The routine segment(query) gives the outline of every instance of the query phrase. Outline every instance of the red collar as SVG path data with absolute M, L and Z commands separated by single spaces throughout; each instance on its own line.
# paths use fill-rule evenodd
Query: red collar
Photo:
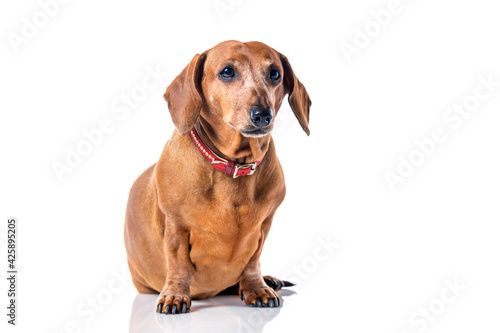
M 193 141 L 198 149 L 207 159 L 211 161 L 213 167 L 218 170 L 234 178 L 241 176 L 252 175 L 255 171 L 258 165 L 261 163 L 265 156 L 262 159 L 250 164 L 238 164 L 232 161 L 227 160 L 218 156 L 207 146 L 202 141 L 194 127 L 190 132 L 190 136 Z

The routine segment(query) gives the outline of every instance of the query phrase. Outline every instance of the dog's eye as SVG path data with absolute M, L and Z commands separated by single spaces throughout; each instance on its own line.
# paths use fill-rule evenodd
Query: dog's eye
M 230 79 L 234 77 L 235 76 L 235 72 L 233 68 L 228 66 L 229 67 L 225 67 L 218 75 L 225 79 Z
M 269 73 L 269 77 L 272 81 L 276 82 L 280 80 L 281 76 L 279 71 L 276 69 L 271 69 Z

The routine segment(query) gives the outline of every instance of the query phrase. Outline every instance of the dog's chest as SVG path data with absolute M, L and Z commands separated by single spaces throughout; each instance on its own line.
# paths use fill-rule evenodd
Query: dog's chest
M 241 250 L 245 250 L 245 246 L 255 238 L 259 238 L 260 236 L 262 222 L 265 218 L 265 211 L 262 206 L 256 204 L 250 201 L 245 204 L 237 201 L 232 202 L 217 203 L 210 205 L 201 207 L 198 215 L 198 220 L 192 225 L 191 234 L 194 248 L 199 242 L 205 254 L 211 253 L 226 257 L 229 261 L 232 256 L 236 256 Z
M 236 276 L 226 276 L 231 279 L 237 278 L 257 249 L 261 235 L 261 226 L 265 216 L 264 208 L 253 200 L 247 198 L 246 203 L 239 200 L 227 200 L 209 205 L 203 205 L 198 214 L 199 218 L 192 226 L 189 239 L 190 243 L 190 257 L 198 272 L 203 271 L 205 276 L 224 274 Z

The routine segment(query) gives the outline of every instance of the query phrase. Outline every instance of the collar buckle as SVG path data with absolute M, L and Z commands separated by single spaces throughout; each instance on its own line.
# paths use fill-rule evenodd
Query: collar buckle
M 247 174 L 248 176 L 253 175 L 256 170 L 257 166 L 257 161 L 255 162 L 250 164 L 240 165 L 234 165 L 233 178 L 238 178 L 239 176 L 237 173 L 239 169 L 249 168 L 250 170 L 248 174 Z

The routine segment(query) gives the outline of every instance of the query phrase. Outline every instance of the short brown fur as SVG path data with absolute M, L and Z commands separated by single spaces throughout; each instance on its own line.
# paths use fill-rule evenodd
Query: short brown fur
M 158 162 L 145 171 L 133 184 L 128 201 L 125 224 L 125 242 L 133 281 L 139 293 L 159 293 L 157 309 L 166 311 L 175 305 L 178 310 L 183 306 L 189 311 L 191 298 L 198 299 L 213 296 L 231 286 L 239 284 L 239 291 L 247 305 L 253 305 L 260 300 L 265 304 L 277 297 L 275 291 L 266 285 L 260 271 L 259 259 L 275 213 L 285 196 L 285 181 L 270 132 L 273 124 L 261 135 L 245 135 L 245 131 L 253 127 L 248 115 L 250 107 L 257 105 L 271 108 L 275 117 L 287 93 L 291 107 L 304 131 L 309 135 L 309 109 L 311 102 L 306 90 L 295 75 L 286 57 L 263 43 L 226 41 L 195 57 L 168 87 L 165 96 L 176 130 L 166 144 Z M 239 163 L 251 163 L 265 157 L 254 174 L 234 179 L 213 168 L 210 163 L 198 150 L 187 133 L 194 127 L 202 139 L 217 155 Z M 226 64 L 232 64 L 239 76 L 229 84 L 218 76 Z M 271 82 L 266 76 L 271 66 L 279 70 L 283 78 L 278 83 Z

